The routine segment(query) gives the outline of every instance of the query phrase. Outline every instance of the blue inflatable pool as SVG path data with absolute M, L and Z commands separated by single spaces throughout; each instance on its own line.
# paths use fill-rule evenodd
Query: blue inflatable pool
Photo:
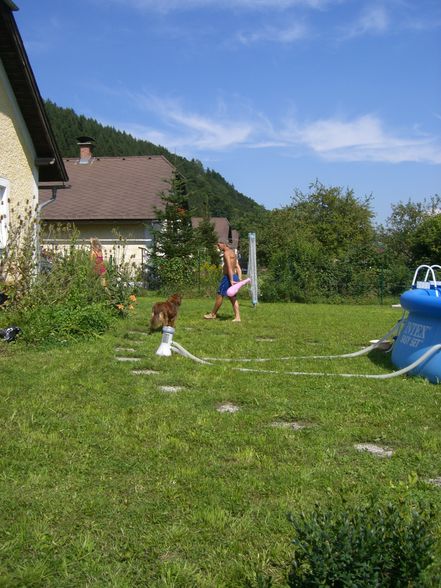
M 400 298 L 401 305 L 408 314 L 403 320 L 398 336 L 392 348 L 392 362 L 399 369 L 409 366 L 436 345 L 441 344 L 441 283 L 435 279 L 434 270 L 437 266 L 420 266 L 415 273 L 411 289 L 403 293 Z M 434 350 L 433 354 L 409 372 L 409 374 L 423 377 L 434 383 L 441 383 L 441 350 Z M 424 268 L 427 272 L 423 281 L 417 281 L 418 272 Z

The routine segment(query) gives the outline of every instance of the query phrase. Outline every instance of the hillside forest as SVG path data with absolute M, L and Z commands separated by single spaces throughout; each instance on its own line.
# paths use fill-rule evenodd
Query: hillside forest
M 185 180 L 188 195 L 187 214 L 195 216 L 225 216 L 241 235 L 240 253 L 244 267 L 247 263 L 247 235 L 249 231 L 256 232 L 261 299 L 307 302 L 328 301 L 383 301 L 385 296 L 396 296 L 409 286 L 414 270 L 421 264 L 441 264 L 441 196 L 429 194 L 423 202 L 405 201 L 394 204 L 384 225 L 376 225 L 370 196 L 357 196 L 351 188 L 324 185 L 318 180 L 312 181 L 308 191 L 302 193 L 294 187 L 290 203 L 283 207 L 267 210 L 249 197 L 239 192 L 216 171 L 204 167 L 200 161 L 173 154 L 165 148 L 104 125 L 93 119 L 77 114 L 70 108 L 62 108 L 50 101 L 46 101 L 46 108 L 57 142 L 64 157 L 75 157 L 78 152 L 76 137 L 87 134 L 96 140 L 95 155 L 100 156 L 163 155 L 172 162 Z M 206 239 L 206 259 L 213 259 L 213 238 L 209 231 L 205 238 L 201 233 L 195 235 L 195 247 L 200 255 L 201 240 Z M 173 265 L 181 255 L 183 265 L 187 266 L 188 258 L 196 258 L 191 248 L 186 247 L 174 254 Z M 187 279 L 190 283 L 195 278 L 188 272 Z M 178 239 L 178 227 L 174 233 Z M 179 195 L 179 206 L 183 206 Z

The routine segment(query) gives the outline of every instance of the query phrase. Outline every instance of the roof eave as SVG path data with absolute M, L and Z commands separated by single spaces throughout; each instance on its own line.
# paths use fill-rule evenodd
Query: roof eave
M 40 93 L 22 40 L 12 12 L 19 9 L 11 0 L 0 0 L 0 29 L 1 35 L 2 61 L 19 107 L 35 148 L 37 158 L 51 158 L 55 160 L 53 164 L 39 168 L 41 181 L 68 181 L 68 176 L 45 110 L 43 100 Z

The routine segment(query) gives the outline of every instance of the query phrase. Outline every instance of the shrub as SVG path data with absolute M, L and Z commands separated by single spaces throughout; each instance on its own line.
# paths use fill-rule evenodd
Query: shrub
M 14 318 L 15 323 L 22 325 L 22 339 L 28 343 L 48 343 L 65 342 L 79 339 L 90 335 L 103 333 L 110 325 L 115 317 L 106 303 L 93 303 L 80 308 L 69 304 L 41 305 L 17 313 Z
M 211 297 L 215 295 L 222 276 L 222 270 L 219 265 L 209 263 L 208 261 L 204 261 L 198 268 L 197 280 L 198 294 Z
M 107 329 L 116 315 L 124 315 L 132 308 L 136 298 L 133 293 L 132 270 L 130 262 L 125 259 L 125 244 L 120 238 L 113 259 L 119 259 L 108 265 L 104 280 L 95 273 L 88 246 L 85 247 L 78 242 L 78 233 L 70 227 L 59 227 L 59 234 L 70 234 L 70 242 L 62 247 L 48 245 L 44 252 L 46 264 L 37 271 L 38 256 L 35 251 L 35 226 L 30 225 L 26 227 L 21 225 L 12 233 L 17 236 L 12 242 L 4 262 L 5 271 L 10 280 L 7 288 L 10 299 L 6 308 L 2 308 L 1 325 L 14 323 L 21 327 L 23 340 L 29 343 L 64 341 L 98 334 Z M 53 243 L 59 242 L 54 238 Z
M 174 257 L 168 258 L 164 257 L 156 259 L 156 270 L 159 280 L 161 290 L 166 293 L 178 292 L 183 292 L 192 287 L 195 281 L 195 260 L 192 258 Z
M 295 548 L 289 579 L 289 587 L 303 587 L 326 586 L 359 588 L 420 586 L 423 573 L 433 561 L 433 549 L 435 541 L 432 531 L 433 507 L 415 501 L 379 504 L 372 499 L 367 505 L 351 508 L 327 509 L 318 507 L 312 513 L 289 517 L 295 532 L 294 544 Z

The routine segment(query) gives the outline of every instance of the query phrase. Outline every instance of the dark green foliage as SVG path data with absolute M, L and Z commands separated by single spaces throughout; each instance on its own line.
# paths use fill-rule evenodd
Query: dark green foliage
M 415 230 L 411 247 L 411 252 L 416 265 L 423 264 L 440 264 L 441 258 L 441 214 L 431 216 L 426 216 Z
M 440 196 L 436 195 L 429 199 L 415 203 L 410 200 L 406 203 L 400 202 L 392 206 L 392 212 L 386 223 L 386 227 L 379 227 L 379 236 L 385 247 L 390 260 L 414 269 L 420 263 L 425 262 L 439 263 L 439 252 L 436 246 L 436 226 L 438 222 L 441 200 Z M 426 229 L 423 228 L 427 222 Z
M 261 262 L 267 263 L 268 270 L 261 287 L 262 298 L 269 301 L 282 300 L 305 302 L 376 296 L 378 283 L 377 259 L 374 248 L 374 233 L 369 199 L 358 200 L 351 191 L 336 187 L 327 188 L 317 181 L 311 186 L 308 195 L 297 192 L 291 205 L 269 213 L 267 222 L 261 233 L 264 244 L 259 245 Z
M 160 194 L 163 205 L 163 209 L 158 209 L 155 211 L 160 227 L 154 230 L 155 242 L 154 250 L 156 254 L 169 258 L 177 257 L 182 258 L 187 258 L 194 253 L 195 244 L 188 199 L 185 182 L 176 175 L 171 182 L 169 190 Z
M 233 225 L 241 219 L 245 213 L 251 219 L 262 214 L 265 209 L 250 198 L 239 192 L 218 173 L 213 170 L 205 169 L 201 162 L 194 159 L 190 160 L 172 153 L 165 148 L 144 140 L 137 139 L 125 132 L 120 131 L 110 126 L 104 126 L 95 120 L 75 113 L 73 109 L 59 107 L 48 99 L 45 105 L 57 142 L 64 157 L 77 157 L 79 153 L 76 138 L 83 135 L 94 137 L 96 141 L 95 156 L 164 155 L 185 179 L 190 193 L 190 205 L 195 215 L 202 216 L 207 199 L 211 216 L 226 216 Z
M 22 326 L 22 339 L 28 343 L 36 344 L 61 343 L 81 338 L 100 334 L 106 331 L 111 324 L 114 317 L 107 304 L 102 302 L 89 304 L 85 306 L 76 306 L 71 303 L 62 303 L 54 305 L 38 305 L 31 309 L 25 310 L 17 314 L 16 322 Z
M 15 281 L 6 287 L 10 298 L 7 307 L 2 309 L 0 317 L 1 325 L 14 324 L 19 325 L 22 330 L 21 340 L 32 344 L 64 342 L 97 335 L 107 330 L 116 316 L 126 314 L 131 300 L 132 290 L 129 280 L 128 264 L 122 262 L 109 266 L 103 283 L 94 270 L 94 265 L 90 258 L 90 251 L 78 245 L 76 231 L 71 232 L 71 241 L 65 248 L 59 249 L 57 245 L 47 246 L 45 271 L 37 274 L 35 265 L 36 257 L 32 236 L 36 233 L 34 223 L 27 226 L 12 227 L 11 233 L 17 237 L 14 241 L 28 244 L 28 248 L 10 247 L 5 269 L 15 277 Z
M 195 231 L 195 240 L 197 244 L 199 254 L 199 258 L 204 257 L 211 265 L 219 265 L 221 260 L 218 252 L 216 246 L 218 239 L 214 229 L 214 226 L 210 220 L 210 216 L 208 210 L 208 206 L 207 204 L 204 215 L 199 225 Z
M 192 281 L 197 257 L 196 244 L 192 227 L 191 218 L 185 184 L 181 178 L 175 176 L 171 183 L 169 191 L 162 193 L 161 197 L 164 207 L 155 211 L 160 225 L 154 232 L 155 239 L 154 252 L 152 257 L 153 273 L 159 277 L 159 286 L 165 290 L 183 291 Z
M 415 500 L 382 503 L 373 498 L 367 505 L 358 505 L 351 508 L 344 504 L 326 508 L 317 506 L 313 512 L 289 517 L 295 532 L 293 543 L 295 547 L 294 558 L 289 576 L 289 587 L 313 587 L 326 586 L 342 588 L 390 588 L 422 586 L 421 580 L 423 573 L 434 559 L 433 509 L 430 504 L 421 503 Z

